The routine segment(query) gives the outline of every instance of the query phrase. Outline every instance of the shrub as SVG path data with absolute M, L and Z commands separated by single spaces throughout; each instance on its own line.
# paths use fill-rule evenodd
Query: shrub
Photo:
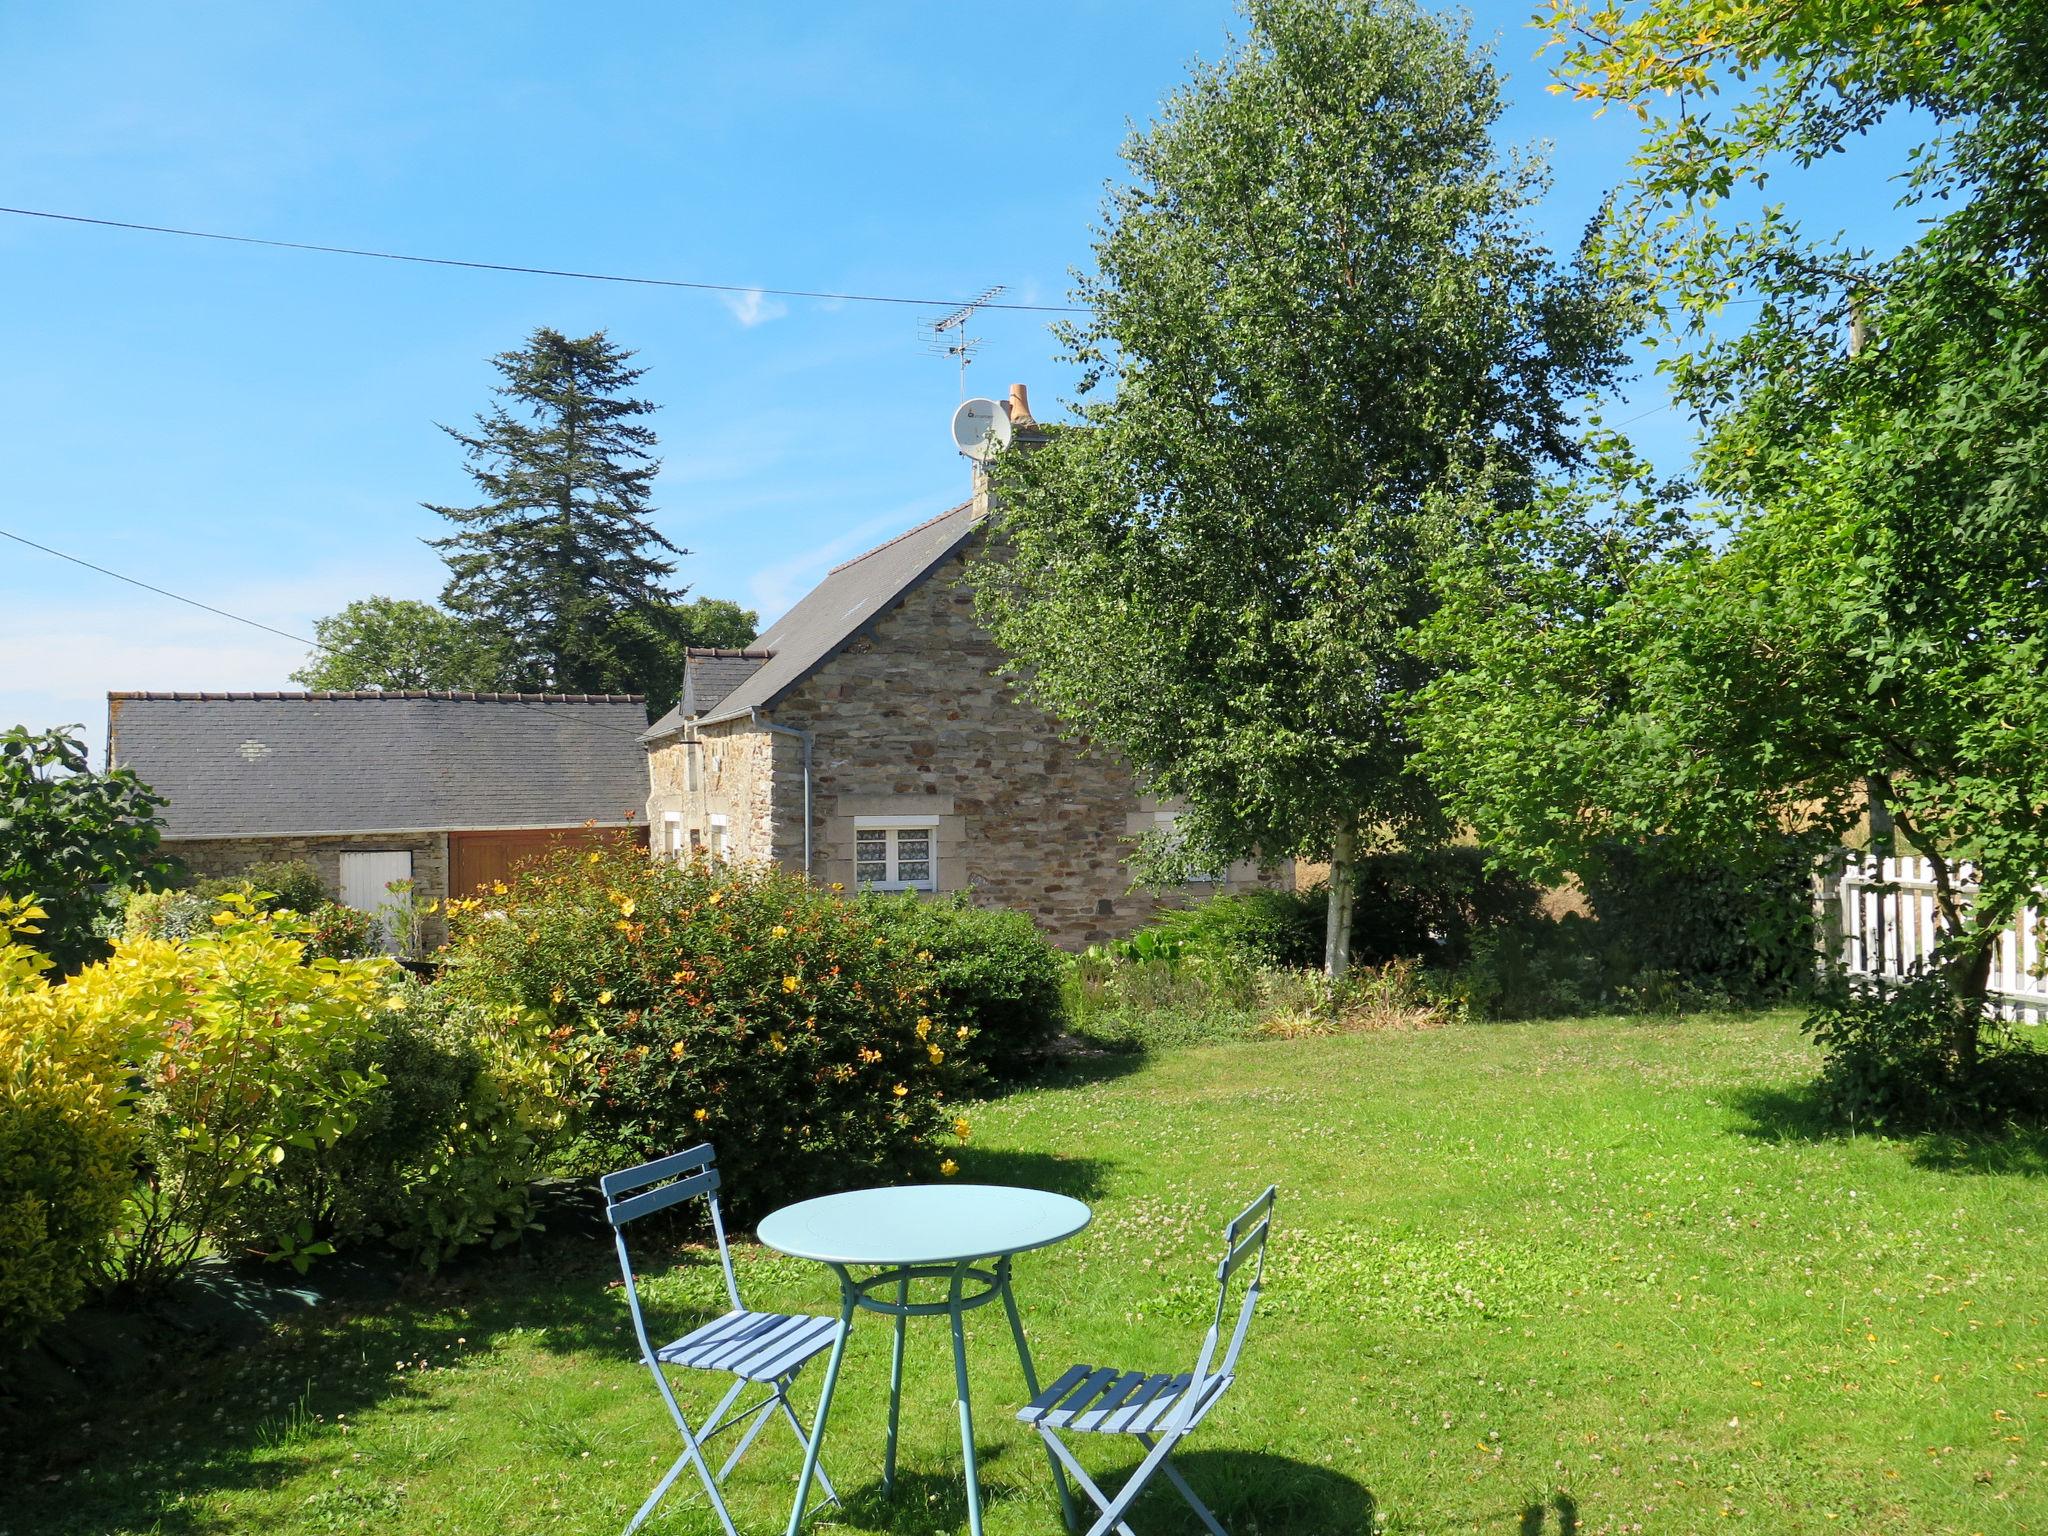
M 131 1037 L 120 1058 L 134 1063 L 140 1081 L 137 1126 L 145 1168 L 113 1261 L 116 1275 L 136 1289 L 157 1288 L 182 1271 L 207 1243 L 247 1231 L 250 1208 L 352 1128 L 359 1110 L 381 1085 L 379 1074 L 355 1064 L 379 1012 L 393 1002 L 392 967 L 384 960 L 307 962 L 292 916 L 256 912 L 245 897 L 230 894 L 212 920 L 212 931 L 184 939 L 123 939 L 107 961 L 86 968 L 66 986 L 67 1004 L 89 1018 L 120 1021 Z M 276 1254 L 303 1262 L 329 1247 L 322 1239 L 301 1246 L 285 1233 Z
M 1026 914 L 1017 911 L 974 907 L 963 894 L 938 900 L 905 895 L 867 894 L 859 899 L 860 911 L 905 950 L 930 956 L 936 979 L 941 1020 L 972 1026 L 970 1057 L 997 1080 L 1016 1077 L 1042 1056 L 1064 1025 L 1063 961 Z
M 531 1188 L 567 1119 L 561 1055 L 519 1008 L 486 1009 L 461 1002 L 442 991 L 407 983 L 401 1007 L 373 1014 L 372 1027 L 356 1041 L 345 1066 L 378 1085 L 358 1106 L 351 1126 L 331 1142 L 290 1160 L 239 1212 L 244 1238 L 264 1248 L 300 1252 L 309 1243 L 343 1244 L 379 1237 L 435 1266 L 463 1247 L 483 1241 L 502 1247 L 534 1226 Z
M 50 962 L 25 942 L 43 913 L 34 902 L 0 898 L 0 1344 L 20 1345 L 77 1306 L 101 1264 L 131 1178 L 132 1139 L 120 1103 L 125 1087 L 119 1045 L 106 1037 L 106 1021 L 67 1007 L 69 988 L 49 986 L 44 974 Z
M 1261 888 L 1248 891 L 1221 893 L 1187 908 L 1162 914 L 1150 929 L 1187 952 L 1230 958 L 1249 965 L 1299 969 L 1320 965 L 1324 947 L 1324 896 Z
M 46 912 L 38 939 L 39 949 L 66 972 L 107 953 L 104 919 L 110 892 L 125 886 L 148 887 L 171 883 L 179 866 L 161 853 L 159 808 L 166 803 L 126 768 L 92 772 L 84 742 L 73 727 L 37 733 L 15 726 L 0 734 L 0 896 L 35 899 Z
M 1762 874 L 1681 859 L 1656 843 L 1610 845 L 1584 882 L 1588 902 L 1597 918 L 1604 941 L 1621 949 L 1638 971 L 1669 974 L 1694 990 L 1734 1002 L 1762 1002 L 1810 984 L 1814 966 L 1814 920 L 1808 853 L 1788 841 L 1784 856 Z
M 473 1005 L 534 1009 L 577 1058 L 573 1090 L 587 1132 L 613 1156 L 652 1157 L 707 1138 L 717 1144 L 735 1208 L 742 1216 L 806 1195 L 950 1169 L 941 1147 L 960 1090 L 970 1079 L 972 1026 L 942 1024 L 934 967 L 851 903 L 777 869 L 658 863 L 632 848 L 559 851 L 522 871 L 490 914 L 455 902 L 453 946 L 443 984 Z
M 1187 954 L 1171 949 L 1145 957 L 1095 949 L 1075 960 L 1066 985 L 1069 1026 L 1076 1036 L 1109 1049 L 1148 1049 L 1250 1038 L 1258 1031 L 1260 993 L 1257 969 L 1228 954 Z
M 2048 1117 L 2048 1053 L 2021 1042 L 2009 1025 L 1980 1023 L 1978 1005 L 1956 997 L 1940 977 L 1926 976 L 1895 983 L 1888 990 L 1840 984 L 1818 998 L 1802 1027 L 1824 1052 L 1818 1087 L 1822 1108 L 1833 1118 L 1903 1130 L 1973 1128 Z M 1982 1033 L 1975 1061 L 1964 1061 L 1954 1046 L 1960 1037 Z
M 318 904 L 306 913 L 298 934 L 309 958 L 342 960 L 370 958 L 381 952 L 381 935 L 373 915 L 328 900 Z
M 1416 958 L 1455 965 L 1469 956 L 1478 937 L 1538 921 L 1542 892 L 1534 883 L 1506 871 L 1488 870 L 1482 848 L 1458 846 L 1419 851 L 1376 854 L 1359 860 L 1352 940 L 1352 962 L 1374 968 L 1398 958 Z
M 1512 874 L 1486 870 L 1484 851 L 1467 846 L 1371 855 L 1358 861 L 1352 940 L 1353 965 L 1377 969 L 1396 959 L 1422 959 L 1438 964 L 1458 964 L 1468 957 L 1478 936 L 1537 920 L 1542 892 L 1534 884 Z M 1219 894 L 1189 908 L 1162 914 L 1147 931 L 1187 952 L 1226 956 L 1244 966 L 1295 969 L 1320 967 L 1324 959 L 1327 887 L 1321 884 L 1302 891 L 1263 889 Z
M 306 916 L 332 901 L 313 865 L 302 858 L 253 863 L 237 879 L 237 884 L 256 893 L 257 905 L 264 910 L 289 910 Z
M 180 940 L 211 932 L 215 926 L 213 919 L 229 896 L 241 898 L 254 911 L 290 910 L 304 915 L 294 929 L 308 959 L 362 959 L 381 953 L 380 936 L 373 916 L 325 899 L 303 909 L 285 907 L 282 902 L 260 900 L 258 887 L 240 878 L 208 880 L 182 891 L 134 892 L 127 897 L 120 933 L 125 938 Z

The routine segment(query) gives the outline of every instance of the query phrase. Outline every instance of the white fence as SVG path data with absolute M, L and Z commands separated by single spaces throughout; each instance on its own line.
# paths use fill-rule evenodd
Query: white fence
M 1822 892 L 1824 929 L 1840 944 L 1839 961 L 1850 973 L 1879 979 L 1906 976 L 1924 968 L 1932 958 L 1940 925 L 1929 861 L 1917 857 L 1880 859 L 1851 852 L 1836 879 Z M 1989 980 L 1989 990 L 1999 1013 L 2017 1023 L 2048 1023 L 2048 979 L 2043 976 L 2042 904 L 2024 907 L 2015 922 L 2000 935 Z M 1962 890 L 1971 890 L 1967 864 L 1961 868 Z

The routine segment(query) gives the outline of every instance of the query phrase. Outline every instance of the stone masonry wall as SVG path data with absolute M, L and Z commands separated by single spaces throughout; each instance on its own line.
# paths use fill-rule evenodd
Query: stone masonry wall
M 448 895 L 447 837 L 441 833 L 401 833 L 388 835 L 291 836 L 209 839 L 164 839 L 163 851 L 176 856 L 198 877 L 233 877 L 255 863 L 295 859 L 311 862 L 331 897 L 340 899 L 340 854 L 345 851 L 385 852 L 408 851 L 413 855 L 413 877 L 417 893 L 439 901 Z
M 1127 766 L 1111 752 L 1068 739 L 1055 719 L 1018 698 L 999 673 L 1005 657 L 978 620 L 964 574 L 972 543 L 782 701 L 772 712 L 777 723 L 815 730 L 816 879 L 854 885 L 854 821 L 857 816 L 935 815 L 940 891 L 972 889 L 978 902 L 1026 910 L 1057 944 L 1073 947 L 1129 934 L 1164 906 L 1182 905 L 1218 888 L 1206 883 L 1163 895 L 1131 890 L 1132 834 L 1153 824 L 1154 802 L 1144 796 Z M 796 742 L 779 737 L 775 764 L 774 856 L 792 864 L 801 858 L 801 776 Z M 1255 867 L 1230 870 L 1224 884 L 1232 889 L 1262 882 Z
M 710 844 L 711 817 L 727 817 L 727 855 L 736 860 L 778 860 L 801 867 L 801 748 L 792 738 L 762 730 L 743 720 L 693 729 L 694 741 L 678 735 L 650 750 L 649 830 L 656 852 L 670 852 L 665 830 L 680 825 L 684 836 L 683 848 Z M 774 796 L 786 789 L 794 808 L 779 821 Z M 689 785 L 688 758 L 693 750 L 698 755 L 696 788 Z M 786 830 L 794 830 L 793 844 L 778 835 Z

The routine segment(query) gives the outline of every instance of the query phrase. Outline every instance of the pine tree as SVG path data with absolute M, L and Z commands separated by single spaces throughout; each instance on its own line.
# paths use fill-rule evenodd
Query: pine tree
M 602 331 L 577 339 L 543 326 L 520 349 L 491 359 L 505 381 L 474 433 L 443 427 L 462 446 L 483 500 L 467 508 L 425 504 L 458 527 L 450 536 L 430 541 L 451 570 L 442 605 L 468 622 L 483 642 L 504 657 L 504 685 L 523 689 L 580 692 L 637 692 L 659 667 L 683 588 L 667 584 L 681 551 L 652 525 L 651 487 L 659 466 L 655 432 L 641 421 L 657 407 L 628 393 L 646 370 L 628 366 L 633 353 L 612 344 Z

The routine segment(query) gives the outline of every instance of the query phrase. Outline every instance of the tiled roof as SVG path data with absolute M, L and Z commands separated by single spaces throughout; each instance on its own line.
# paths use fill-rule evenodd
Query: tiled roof
M 264 836 L 616 824 L 642 815 L 647 789 L 642 696 L 393 691 L 389 692 L 137 692 L 109 694 L 109 756 L 170 800 L 163 813 L 166 837 Z
M 692 647 L 686 654 L 685 677 L 678 708 L 682 716 L 699 716 L 714 708 L 774 656 L 771 650 L 751 648 L 741 650 L 698 648 Z
M 757 640 L 758 651 L 771 654 L 702 716 L 707 724 L 737 717 L 754 708 L 770 708 L 959 548 L 980 522 L 971 503 L 964 503 L 831 570 L 824 579 Z M 645 733 L 650 741 L 676 732 L 689 716 L 680 704 Z

